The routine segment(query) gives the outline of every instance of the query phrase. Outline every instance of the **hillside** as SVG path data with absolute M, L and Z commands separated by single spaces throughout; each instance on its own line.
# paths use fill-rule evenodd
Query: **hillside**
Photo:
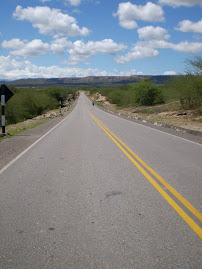
M 50 79 L 42 78 L 36 78 L 24 79 L 16 80 L 8 82 L 0 81 L 1 84 L 13 85 L 18 86 L 27 86 L 42 85 L 40 86 L 47 85 L 89 85 L 110 84 L 122 84 L 135 83 L 141 81 L 141 80 L 146 78 L 150 80 L 156 84 L 163 84 L 171 78 L 173 77 L 171 76 L 88 76 L 90 77 L 74 78 L 48 78 Z

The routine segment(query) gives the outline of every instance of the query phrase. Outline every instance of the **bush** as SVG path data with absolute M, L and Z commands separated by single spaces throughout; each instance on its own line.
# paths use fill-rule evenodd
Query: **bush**
M 128 106 L 145 105 L 153 105 L 157 104 L 164 103 L 164 98 L 161 91 L 159 87 L 154 85 L 153 83 L 148 80 L 144 80 L 144 81 L 129 85 L 125 85 L 117 87 L 110 87 L 112 88 L 107 87 L 99 89 L 96 89 L 100 94 L 107 97 L 107 99 L 110 103 L 117 104 L 117 106 L 128 107 Z
M 22 90 L 17 89 L 9 87 L 15 95 L 6 103 L 6 124 L 14 124 L 37 116 L 49 110 L 55 109 L 59 107 L 58 100 L 64 101 L 66 99 L 67 95 L 71 93 L 72 94 L 76 92 L 72 89 L 66 88 L 52 87 L 47 89 L 33 90 L 30 89 Z
M 196 59 L 192 61 L 190 59 L 189 63 L 191 71 L 187 71 L 185 75 L 178 76 L 171 81 L 170 86 L 178 92 L 180 101 L 182 108 L 187 109 L 189 109 L 200 108 L 202 104 L 202 59 L 201 57 L 197 57 Z
M 55 88 L 51 89 L 46 91 L 46 92 L 49 96 L 54 98 L 55 99 L 59 102 L 59 101 L 63 101 L 61 102 L 63 103 L 67 97 L 68 94 L 73 92 L 71 90 L 70 92 L 67 88 L 66 90 L 61 88 Z
M 49 96 L 43 92 L 31 90 L 24 90 L 16 93 L 9 101 L 6 105 L 6 118 L 7 124 L 17 123 L 18 122 L 23 121 L 27 119 L 30 119 L 41 114 L 45 111 L 56 108 L 58 106 L 58 102 L 52 97 Z
M 124 94 L 123 92 L 117 89 L 116 91 L 116 89 L 111 91 L 110 91 L 107 97 L 108 97 L 109 102 L 115 104 L 117 104 L 119 106 L 123 105 L 123 101 L 122 101 Z
M 162 94 L 159 88 L 149 81 L 143 81 L 135 85 L 136 93 L 136 103 L 140 105 L 151 106 L 155 105 L 156 104 L 164 103 L 164 99 Z
M 184 76 L 179 76 L 173 80 L 172 85 L 179 93 L 179 97 L 182 108 L 187 109 L 191 109 L 198 108 L 201 106 L 202 102 L 202 76 L 192 75 L 193 74 L 188 74 Z

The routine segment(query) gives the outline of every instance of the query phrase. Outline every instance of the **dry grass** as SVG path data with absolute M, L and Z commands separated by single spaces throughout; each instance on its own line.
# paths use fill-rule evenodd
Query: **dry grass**
M 169 103 L 153 106 L 149 106 L 145 107 L 145 106 L 134 107 L 120 108 L 113 104 L 102 103 L 102 107 L 104 107 L 112 111 L 126 115 L 136 117 L 145 120 L 155 122 L 172 125 L 184 128 L 198 131 L 202 131 L 202 109 L 192 110 L 185 110 L 181 109 L 180 102 L 178 101 L 169 102 Z

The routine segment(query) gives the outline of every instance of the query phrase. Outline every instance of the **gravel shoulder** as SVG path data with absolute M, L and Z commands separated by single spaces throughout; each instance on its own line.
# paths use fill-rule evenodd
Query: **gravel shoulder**
M 117 109 L 117 106 L 106 101 L 106 97 L 99 94 L 98 93 L 90 97 L 90 93 L 87 93 L 88 98 L 95 103 L 98 108 L 106 112 L 114 115 L 128 120 L 163 132 L 168 133 L 199 144 L 202 144 L 202 124 L 197 122 L 192 121 L 188 124 L 190 120 L 185 119 L 183 115 L 180 117 L 175 117 L 175 120 L 170 120 L 167 116 L 179 114 L 181 112 L 168 112 L 159 119 L 151 114 L 146 115 L 142 114 L 134 113 L 134 108 Z
M 75 102 L 68 111 L 64 112 L 61 116 L 49 119 L 46 123 L 40 125 L 32 129 L 25 131 L 21 134 L 15 135 L 7 139 L 3 139 L 0 143 L 0 169 L 1 169 L 16 157 L 22 152 L 36 141 L 60 122 L 66 117 L 70 114 L 75 107 L 77 102 L 77 99 Z

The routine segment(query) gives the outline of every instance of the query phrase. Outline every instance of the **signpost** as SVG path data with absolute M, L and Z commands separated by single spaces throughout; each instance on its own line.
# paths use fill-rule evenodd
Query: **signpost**
M 62 101 L 60 99 L 59 103 L 60 115 L 61 113 L 61 107 Z
M 5 128 L 5 124 L 6 126 L 5 121 L 6 123 L 5 116 L 5 105 L 8 100 L 13 96 L 13 93 L 8 89 L 6 85 L 2 84 L 4 85 L 1 85 L 0 91 L 1 99 L 1 108 L 2 106 L 1 113 L 1 118 L 2 132 L 2 136 L 5 136 L 6 135 Z

